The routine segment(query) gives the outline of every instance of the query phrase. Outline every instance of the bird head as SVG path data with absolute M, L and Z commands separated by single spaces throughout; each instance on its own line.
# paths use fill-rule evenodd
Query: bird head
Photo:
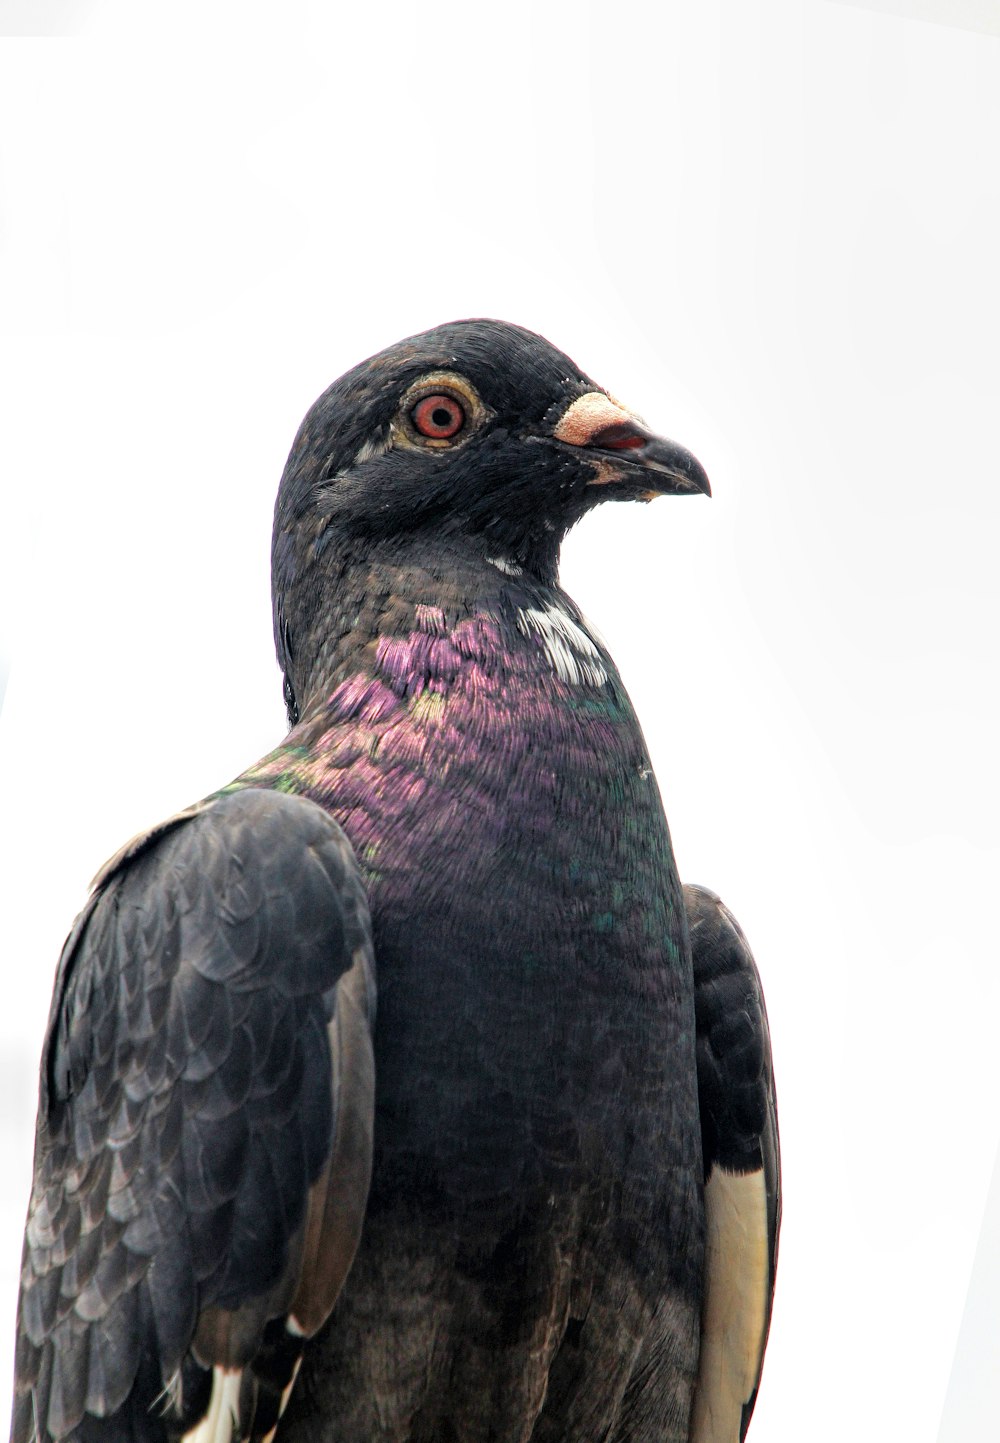
M 302 609 L 301 591 L 315 598 L 317 586 L 306 581 L 323 556 L 353 561 L 375 553 L 398 557 L 404 565 L 443 554 L 486 558 L 554 584 L 560 543 L 571 526 L 600 501 L 649 499 L 664 494 L 711 494 L 705 471 L 688 451 L 651 433 L 640 419 L 587 377 L 570 359 L 538 335 L 515 325 L 491 320 L 469 320 L 443 325 L 397 343 L 347 372 L 319 397 L 302 422 L 283 474 L 276 505 L 272 555 L 276 636 L 279 656 L 287 675 L 284 616 Z

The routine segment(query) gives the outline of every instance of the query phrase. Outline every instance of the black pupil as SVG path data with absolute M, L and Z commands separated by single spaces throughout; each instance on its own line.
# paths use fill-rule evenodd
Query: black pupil
M 442 406 L 435 408 L 432 412 L 431 420 L 435 427 L 442 429 L 454 424 L 454 416 L 449 410 Z

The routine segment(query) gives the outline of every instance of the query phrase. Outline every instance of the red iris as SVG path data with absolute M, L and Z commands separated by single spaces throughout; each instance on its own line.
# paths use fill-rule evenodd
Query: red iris
M 461 405 L 451 396 L 444 394 L 432 394 L 421 399 L 411 412 L 411 420 L 416 430 L 422 435 L 431 439 L 451 439 L 462 429 L 466 419 L 465 413 Z

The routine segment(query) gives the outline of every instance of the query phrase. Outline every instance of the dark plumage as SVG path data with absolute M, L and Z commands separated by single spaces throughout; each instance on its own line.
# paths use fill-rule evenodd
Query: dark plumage
M 643 737 L 612 660 L 556 581 L 563 534 L 598 501 L 709 490 L 698 462 L 648 430 L 542 339 L 513 326 L 479 320 L 445 326 L 403 342 L 351 371 L 319 398 L 300 428 L 278 493 L 273 550 L 275 636 L 292 730 L 278 749 L 216 795 L 133 844 L 106 869 L 63 951 L 43 1059 L 35 1174 L 22 1277 L 13 1440 L 167 1440 L 198 1428 L 199 1441 L 268 1435 L 278 1421 L 288 1443 L 460 1440 L 723 1440 L 741 1437 L 753 1405 L 769 1315 L 778 1222 L 777 1141 L 766 1019 L 754 964 L 738 929 L 712 894 L 681 888 Z

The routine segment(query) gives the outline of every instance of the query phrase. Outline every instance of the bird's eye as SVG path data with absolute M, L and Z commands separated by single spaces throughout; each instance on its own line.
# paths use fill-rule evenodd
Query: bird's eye
M 413 426 L 418 433 L 430 439 L 447 440 L 457 435 L 465 425 L 466 414 L 460 403 L 450 395 L 441 393 L 425 396 L 413 408 L 410 415 Z

